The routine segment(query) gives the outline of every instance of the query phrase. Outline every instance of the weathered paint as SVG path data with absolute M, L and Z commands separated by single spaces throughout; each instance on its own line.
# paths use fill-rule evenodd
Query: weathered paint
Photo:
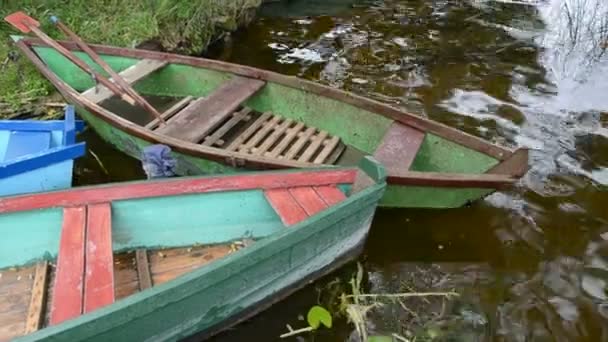
M 46 257 L 55 257 L 58 252 L 61 228 L 63 216 L 62 208 L 50 208 L 27 212 L 19 212 L 4 214 L 0 215 L 0 256 L 0 268 L 22 265 Z M 17 223 L 18 229 L 15 228 Z
M 437 208 L 457 208 L 490 194 L 493 190 L 487 189 L 464 188 L 462 189 L 450 188 L 408 186 L 392 185 L 387 187 L 385 194 L 381 201 L 381 206 L 386 207 Z
M 0 196 L 7 196 L 19 194 L 56 190 L 68 188 L 72 186 L 73 160 L 68 160 L 59 163 L 25 172 L 6 178 L 0 178 Z
M 426 134 L 425 138 L 413 163 L 410 169 L 413 171 L 429 171 L 442 172 L 465 173 L 483 173 L 498 163 L 498 160 L 481 153 L 474 151 L 463 146 L 449 141 L 433 134 Z
M 161 197 L 136 200 L 115 201 L 112 206 L 113 245 L 115 250 L 133 249 L 139 247 L 177 247 L 195 244 L 211 244 L 245 238 L 261 238 L 277 232 L 283 227 L 277 215 L 265 199 L 261 190 L 185 195 L 165 198 Z M 184 211 L 189 214 L 184 217 Z
M 175 340 L 212 327 L 237 315 L 245 309 L 259 304 L 262 300 L 271 298 L 277 291 L 296 285 L 299 280 L 332 264 L 336 258 L 346 253 L 362 243 L 368 232 L 377 202 L 381 197 L 385 184 L 382 183 L 363 190 L 337 205 L 303 221 L 257 242 L 249 247 L 238 251 L 176 279 L 128 297 L 113 304 L 59 325 L 46 328 L 17 340 L 26 341 L 37 341 L 41 340 L 66 341 L 82 340 L 95 341 L 122 340 Z

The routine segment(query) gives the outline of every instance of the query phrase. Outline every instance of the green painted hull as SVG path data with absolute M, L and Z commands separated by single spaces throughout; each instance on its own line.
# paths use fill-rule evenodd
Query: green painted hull
M 268 80 L 266 85 L 243 104 L 259 112 L 269 111 L 286 118 L 297 120 L 340 137 L 344 143 L 366 154 L 373 154 L 394 120 L 390 118 L 339 100 Z M 424 139 L 409 171 L 448 173 L 458 173 L 475 175 L 487 172 L 500 163 L 499 159 L 426 131 Z M 187 96 L 206 96 L 232 77 L 232 73 L 177 63 L 171 63 L 135 84 L 135 89 L 142 94 L 148 95 L 182 97 Z M 389 176 L 388 190 L 380 206 L 391 207 L 436 208 L 455 208 L 478 199 L 494 191 L 493 187 L 446 187 L 426 185 L 415 186 L 394 183 Z M 98 116 L 78 103 L 75 103 L 82 118 L 105 140 L 120 150 L 138 159 L 143 148 L 155 142 L 135 135 Z M 37 46 L 33 49 L 52 72 L 62 81 L 77 91 L 81 92 L 93 86 L 91 78 L 55 51 L 47 47 Z M 182 175 L 191 175 L 238 172 L 243 169 L 233 167 L 225 160 L 208 158 L 182 151 L 173 151 L 178 161 L 178 172 Z M 100 54 L 118 72 L 139 62 L 137 58 Z M 90 63 L 89 57 L 77 51 L 78 56 Z
M 225 243 L 247 237 L 256 239 L 255 243 L 166 283 L 158 285 L 76 318 L 22 337 L 16 341 L 132 341 L 152 340 L 174 341 L 196 334 L 208 336 L 256 313 L 355 256 L 364 243 L 377 206 L 386 186 L 382 169 L 369 166 L 369 175 L 377 183 L 349 196 L 343 201 L 293 226 L 285 227 L 264 196 L 262 190 L 243 190 L 112 201 L 112 244 L 115 252 L 137 248 L 189 246 L 194 244 Z M 57 254 L 62 216 L 60 208 L 0 214 L 0 230 L 6 238 L 0 241 L 0 267 L 30 263 L 41 258 L 53 259 Z

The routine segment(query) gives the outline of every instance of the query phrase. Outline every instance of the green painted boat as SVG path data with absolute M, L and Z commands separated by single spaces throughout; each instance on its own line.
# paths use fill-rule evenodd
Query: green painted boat
M 359 168 L 329 168 L 280 170 L 200 177 L 184 177 L 76 188 L 27 196 L 0 198 L 0 326 L 0 340 L 33 341 L 170 341 L 191 337 L 201 341 L 263 310 L 315 279 L 341 266 L 359 253 L 367 236 L 376 208 L 386 187 L 385 169 L 370 157 L 366 157 Z
M 212 60 L 151 51 L 91 45 L 92 49 L 131 84 L 137 92 L 150 98 L 167 100 L 154 105 L 166 124 L 140 108 L 128 105 L 103 86 L 96 86 L 91 77 L 59 53 L 39 40 L 15 36 L 16 45 L 68 100 L 76 106 L 78 112 L 101 137 L 129 155 L 139 159 L 144 146 L 158 143 L 170 146 L 179 164 L 177 170 L 182 175 L 192 175 L 233 172 L 246 169 L 334 166 L 354 166 L 366 155 L 372 155 L 386 166 L 389 185 L 380 205 L 388 207 L 448 208 L 459 207 L 504 187 L 510 186 L 528 170 L 528 151 L 524 149 L 513 150 L 499 146 L 439 123 L 363 97 L 304 80 L 254 68 Z M 72 42 L 60 43 L 103 74 L 102 70 Z

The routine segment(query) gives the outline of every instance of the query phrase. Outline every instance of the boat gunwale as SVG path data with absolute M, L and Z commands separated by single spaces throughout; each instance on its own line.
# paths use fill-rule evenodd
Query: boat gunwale
M 528 153 L 528 148 L 509 149 L 438 122 L 409 113 L 389 105 L 351 93 L 295 77 L 246 66 L 202 58 L 153 51 L 89 44 L 97 53 L 137 59 L 147 58 L 165 61 L 169 63 L 186 65 L 220 71 L 279 84 L 346 103 L 396 121 L 427 133 L 431 133 L 475 151 L 482 153 L 498 160 L 499 164 L 485 172 L 490 173 L 511 175 L 520 178 L 528 169 L 528 161 L 514 160 L 516 154 Z M 159 142 L 169 145 L 177 151 L 234 166 L 246 166 L 256 168 L 274 168 L 320 166 L 312 163 L 293 162 L 229 151 L 187 142 L 174 138 L 159 134 L 131 122 L 108 110 L 88 100 L 56 75 L 33 50 L 33 46 L 49 47 L 39 39 L 23 37 L 15 43 L 43 74 L 57 87 L 60 92 L 111 125 L 137 137 L 153 143 Z M 64 47 L 77 51 L 81 50 L 73 42 L 59 41 Z M 399 179 L 398 174 L 390 179 Z M 471 174 L 472 178 L 477 174 Z
M 0 214 L 21 211 L 58 207 L 67 207 L 132 199 L 139 199 L 164 196 L 173 196 L 228 191 L 241 191 L 259 189 L 272 189 L 299 186 L 315 186 L 345 184 L 351 184 L 355 182 L 357 168 L 345 168 L 280 170 L 272 172 L 250 172 L 235 174 L 226 174 L 211 176 L 201 176 L 183 177 L 115 183 L 87 186 L 35 194 L 22 195 L 0 198 Z

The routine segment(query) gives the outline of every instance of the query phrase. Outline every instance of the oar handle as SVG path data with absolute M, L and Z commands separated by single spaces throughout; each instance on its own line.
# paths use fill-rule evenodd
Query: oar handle
M 128 94 L 141 106 L 156 117 L 162 124 L 165 124 L 166 122 L 160 113 L 133 89 L 129 83 L 118 73 L 112 69 L 110 65 L 107 63 L 93 50 L 75 33 L 62 23 L 57 16 L 51 16 L 49 20 L 54 24 L 69 37 L 95 62 L 103 68 L 113 79 L 116 83 L 124 92 Z

